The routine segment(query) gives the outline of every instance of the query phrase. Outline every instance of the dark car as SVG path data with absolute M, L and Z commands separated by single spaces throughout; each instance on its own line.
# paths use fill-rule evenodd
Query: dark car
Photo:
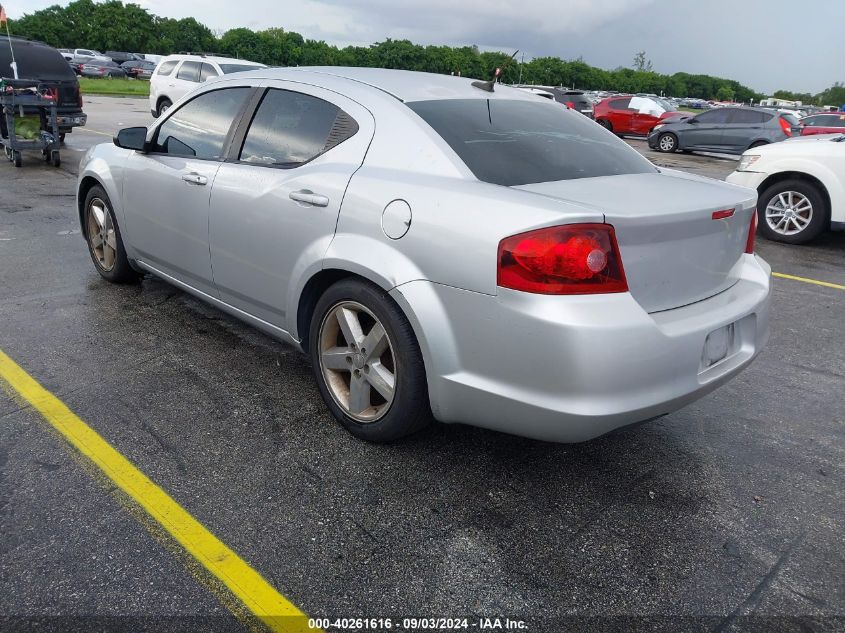
M 143 60 L 133 60 L 122 63 L 121 67 L 130 78 L 141 79 L 150 79 L 152 74 L 156 67 L 156 63 Z
M 774 112 L 762 108 L 740 107 L 719 107 L 702 113 L 681 122 L 658 124 L 648 136 L 649 147 L 662 152 L 687 151 L 696 150 L 735 154 L 741 154 L 750 148 L 781 141 L 792 136 L 792 127 L 799 122 L 792 114 Z
M 80 75 L 86 77 L 117 78 L 123 78 L 128 75 L 121 67 L 114 62 L 107 62 L 91 60 L 79 65 Z
M 11 45 L 17 65 L 19 78 L 35 80 L 56 84 L 58 88 L 58 122 L 62 138 L 76 126 L 84 126 L 88 119 L 82 109 L 82 99 L 78 79 L 69 64 L 57 50 L 41 42 L 15 37 L 11 37 Z M 10 39 L 6 36 L 0 36 L 0 76 L 12 78 Z M 5 121 L 0 121 L 0 128 L 5 137 Z
M 138 60 L 138 56 L 134 53 L 128 52 L 110 51 L 106 51 L 104 55 L 111 58 L 113 61 L 119 65 L 129 61 Z
M 574 90 L 568 90 L 555 88 L 550 91 L 554 94 L 555 101 L 565 104 L 571 109 L 578 111 L 592 119 L 594 116 L 594 110 L 592 102 L 586 97 L 582 91 Z

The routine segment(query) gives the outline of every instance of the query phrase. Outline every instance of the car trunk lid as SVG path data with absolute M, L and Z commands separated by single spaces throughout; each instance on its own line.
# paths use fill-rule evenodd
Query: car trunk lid
M 630 291 L 646 312 L 655 312 L 687 305 L 722 292 L 738 281 L 738 265 L 744 253 L 756 197 L 753 191 L 688 174 L 666 170 L 661 173 L 623 175 L 521 185 L 520 189 L 603 210 L 606 222 L 614 226 Z M 726 217 L 714 218 L 714 212 L 735 210 Z

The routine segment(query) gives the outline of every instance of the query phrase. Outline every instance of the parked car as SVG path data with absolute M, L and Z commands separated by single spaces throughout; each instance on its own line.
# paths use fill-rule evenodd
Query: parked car
M 823 114 L 810 115 L 799 120 L 792 130 L 793 134 L 797 136 L 808 136 L 822 134 L 832 134 L 845 132 L 845 113 L 827 113 Z
M 672 105 L 658 98 L 626 95 L 618 95 L 601 100 L 595 107 L 595 120 L 605 128 L 617 134 L 648 135 L 657 124 L 676 110 Z
M 757 209 L 759 232 L 768 239 L 793 244 L 806 243 L 827 230 L 845 231 L 845 130 L 839 135 L 800 137 L 789 141 L 757 148 L 744 153 L 737 169 L 727 178 L 729 182 L 756 189 L 759 194 Z
M 106 62 L 93 60 L 84 63 L 79 66 L 80 75 L 85 77 L 114 78 L 124 78 L 128 75 L 121 67 L 114 62 L 110 61 Z
M 488 92 L 467 78 L 374 68 L 273 68 L 227 77 L 199 86 L 148 127 L 121 129 L 114 143 L 93 147 L 79 165 L 78 201 L 81 225 L 96 271 L 108 281 L 126 282 L 147 271 L 309 353 L 327 409 L 353 434 L 372 441 L 388 441 L 417 430 L 434 417 L 445 422 L 463 422 L 545 440 L 582 441 L 624 425 L 666 414 L 706 394 L 744 369 L 764 346 L 768 332 L 771 269 L 753 253 L 754 192 L 695 175 L 657 168 L 628 145 L 575 112 L 505 85 Z
M 106 51 L 105 56 L 109 58 L 117 64 L 122 66 L 123 63 L 130 61 L 135 61 L 143 59 L 136 54 L 130 52 L 110 51 Z
M 702 113 L 680 122 L 656 125 L 648 137 L 648 146 L 661 152 L 692 151 L 696 150 L 735 154 L 741 154 L 747 149 L 784 140 L 792 136 L 792 126 L 797 124 L 797 120 L 792 115 L 772 112 L 762 108 L 740 107 L 720 107 Z
M 203 82 L 223 75 L 264 68 L 264 64 L 238 59 L 197 55 L 178 54 L 165 57 L 159 62 L 151 79 L 149 100 L 151 112 L 154 117 L 159 116 L 183 96 Z
M 57 50 L 42 42 L 14 37 L 0 36 L 0 76 L 12 76 L 11 63 L 13 50 L 20 78 L 43 81 L 58 84 L 58 120 L 61 141 L 76 126 L 85 126 L 88 117 L 83 111 L 83 104 L 78 79 L 68 64 Z M 0 115 L 0 134 L 7 136 L 5 118 Z
M 121 63 L 121 68 L 126 72 L 127 76 L 137 79 L 150 79 L 156 67 L 156 63 L 143 60 L 134 60 Z
M 79 58 L 83 60 L 89 60 L 101 62 L 105 62 L 112 61 L 111 58 L 98 51 L 91 49 L 87 49 L 77 48 L 70 51 L 74 56 L 75 58 Z

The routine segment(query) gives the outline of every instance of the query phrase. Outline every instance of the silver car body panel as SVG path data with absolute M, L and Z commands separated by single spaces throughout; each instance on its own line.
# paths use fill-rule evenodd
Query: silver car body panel
M 679 172 L 588 178 L 509 188 L 479 181 L 443 139 L 402 101 L 439 99 L 522 99 L 537 102 L 531 94 L 501 86 L 492 94 L 471 87 L 468 79 L 376 69 L 298 68 L 261 70 L 208 81 L 187 97 L 228 85 L 270 86 L 305 92 L 334 103 L 358 121 L 359 133 L 318 158 L 296 169 L 282 170 L 248 164 L 145 155 L 105 144 L 91 149 L 80 164 L 80 183 L 97 181 L 105 187 L 117 214 L 128 256 L 138 265 L 284 341 L 299 343 L 298 311 L 304 288 L 313 277 L 328 268 L 360 275 L 390 292 L 412 323 L 423 351 L 433 412 L 441 421 L 469 423 L 542 439 L 579 442 L 624 425 L 670 412 L 714 388 L 745 367 L 764 345 L 768 333 L 769 269 L 759 258 L 743 254 L 755 191 Z M 614 224 L 631 292 L 580 296 L 535 295 L 496 287 L 497 246 L 504 237 L 542 227 L 581 222 Z M 728 356 L 706 371 L 701 369 L 702 347 L 709 332 L 732 323 L 737 336 Z M 402 239 L 390 239 L 381 225 L 386 207 L 399 200 L 411 207 L 410 227 Z M 291 202 L 288 194 L 306 189 L 330 199 L 325 208 Z M 181 174 L 207 169 L 209 187 L 192 187 L 181 181 Z M 712 211 L 734 208 L 728 221 L 711 219 Z M 180 106 L 179 102 L 150 128 L 148 138 Z

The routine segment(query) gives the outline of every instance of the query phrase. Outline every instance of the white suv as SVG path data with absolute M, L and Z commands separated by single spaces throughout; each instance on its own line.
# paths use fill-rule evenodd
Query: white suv
M 172 104 L 203 82 L 209 79 L 227 74 L 264 68 L 264 64 L 238 59 L 201 55 L 180 54 L 167 56 L 161 59 L 152 75 L 150 83 L 150 108 L 153 116 L 157 117 L 164 113 Z

